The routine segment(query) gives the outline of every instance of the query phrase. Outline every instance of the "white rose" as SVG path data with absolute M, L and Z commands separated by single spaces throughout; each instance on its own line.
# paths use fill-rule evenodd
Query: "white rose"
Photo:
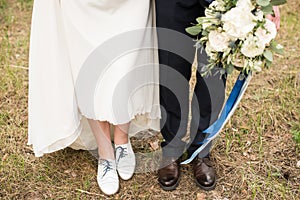
M 250 11 L 251 11 L 255 8 L 252 4 L 251 0 L 239 0 L 236 5 L 238 7 L 245 10 Z
M 263 53 L 265 48 L 265 44 L 261 42 L 258 38 L 252 35 L 249 35 L 247 39 L 246 39 L 242 45 L 241 52 L 241 53 L 247 57 L 248 57 L 252 58 L 256 56 L 264 54 Z
M 243 39 L 247 36 L 249 32 L 251 32 L 256 25 L 256 20 L 254 15 L 249 11 L 240 8 L 240 7 L 237 7 L 233 8 L 223 15 L 221 20 L 225 23 L 223 28 L 227 33 L 229 35 L 235 38 Z
M 264 24 L 264 28 L 260 27 L 259 27 L 255 33 L 255 34 L 261 42 L 265 44 L 265 45 L 270 43 L 271 40 L 275 38 L 277 33 L 276 26 L 273 22 L 268 19 L 266 19 L 266 23 Z
M 220 52 L 224 52 L 229 46 L 230 39 L 229 37 L 225 32 L 211 31 L 208 36 L 208 37 L 210 44 L 211 48 L 215 51 Z

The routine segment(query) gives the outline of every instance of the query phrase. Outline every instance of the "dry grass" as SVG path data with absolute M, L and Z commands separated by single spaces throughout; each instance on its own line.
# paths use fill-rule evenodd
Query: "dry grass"
M 294 135 L 300 137 L 300 72 L 299 68 L 300 36 L 299 12 L 300 1 L 292 0 L 282 8 L 282 25 L 278 41 L 286 47 L 286 56 L 277 58 L 272 68 L 255 76 L 246 93 L 237 111 L 217 141 L 212 152 L 212 157 L 219 177 L 217 186 L 214 191 L 204 192 L 195 185 L 190 166 L 183 166 L 183 175 L 178 189 L 172 192 L 164 192 L 158 186 L 154 172 L 136 174 L 132 180 L 125 182 L 121 182 L 121 191 L 116 195 L 109 198 L 112 199 L 244 199 L 300 199 L 300 168 L 295 165 L 300 159 L 299 146 L 293 138 Z M 67 149 L 38 158 L 34 157 L 31 148 L 26 145 L 27 139 L 27 99 L 28 77 L 28 48 L 32 0 L 0 0 L 0 97 L 0 199 L 103 199 L 108 198 L 99 191 L 96 181 L 96 160 L 89 152 Z M 136 151 L 151 151 L 148 140 L 140 142 L 134 141 L 134 147 Z

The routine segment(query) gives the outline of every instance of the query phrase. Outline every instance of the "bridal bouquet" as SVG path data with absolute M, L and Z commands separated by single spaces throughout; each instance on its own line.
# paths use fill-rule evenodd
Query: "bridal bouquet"
M 286 0 L 215 0 L 206 8 L 204 17 L 200 17 L 196 19 L 197 23 L 193 26 L 186 29 L 186 31 L 192 35 L 201 35 L 201 39 L 197 40 L 196 46 L 198 47 L 202 46 L 209 57 L 209 64 L 203 67 L 201 73 L 205 75 L 209 74 L 212 68 L 216 66 L 222 68 L 221 72 L 230 74 L 235 68 L 245 73 L 252 71 L 261 71 L 262 68 L 268 68 L 272 63 L 274 53 L 283 54 L 283 48 L 280 44 L 276 43 L 274 39 L 277 33 L 276 27 L 273 22 L 266 18 L 266 14 L 272 14 L 273 10 L 272 7 L 286 3 Z
M 196 49 L 203 47 L 209 57 L 209 64 L 201 67 L 201 74 L 205 76 L 210 74 L 213 68 L 219 67 L 221 74 L 229 74 L 235 69 L 242 71 L 242 74 L 249 74 L 250 71 L 260 71 L 264 68 L 268 68 L 272 63 L 274 53 L 283 54 L 283 47 L 275 42 L 274 38 L 276 37 L 277 31 L 276 26 L 273 22 L 266 18 L 266 14 L 273 14 L 273 6 L 285 4 L 287 0 L 214 0 L 205 10 L 205 16 L 196 19 L 197 23 L 193 26 L 186 29 L 189 34 L 202 36 L 196 41 Z M 198 68 L 197 49 L 191 70 L 191 77 L 189 81 L 189 111 L 186 136 L 182 139 L 187 142 L 190 137 L 190 130 L 192 115 L 192 102 L 194 89 L 197 81 L 196 75 Z M 213 0 L 204 0 L 210 2 Z

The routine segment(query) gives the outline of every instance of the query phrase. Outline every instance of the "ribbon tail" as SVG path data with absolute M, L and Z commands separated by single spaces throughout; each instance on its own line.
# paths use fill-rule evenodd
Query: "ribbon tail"
M 217 137 L 230 118 L 233 114 L 241 100 L 243 95 L 245 92 L 249 84 L 252 77 L 252 73 L 250 71 L 249 74 L 245 76 L 242 80 L 241 78 L 242 74 L 240 74 L 232 90 L 220 115 L 219 119 L 215 121 L 212 125 L 202 132 L 205 133 L 209 133 L 208 137 L 204 140 L 204 142 L 191 156 L 191 157 L 180 163 L 183 164 L 187 164 L 191 162 L 211 141 Z

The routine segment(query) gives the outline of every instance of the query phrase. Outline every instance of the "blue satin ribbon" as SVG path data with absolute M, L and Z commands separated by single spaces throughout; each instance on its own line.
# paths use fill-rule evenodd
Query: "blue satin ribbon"
M 238 77 L 234 86 L 218 119 L 210 126 L 205 130 L 204 129 L 203 133 L 207 134 L 207 138 L 203 141 L 198 144 L 202 144 L 191 156 L 190 158 L 180 163 L 183 164 L 187 164 L 191 162 L 212 140 L 218 136 L 222 129 L 233 114 L 243 95 L 247 88 L 252 76 L 252 75 L 251 71 L 246 75 L 240 73 L 239 77 Z

